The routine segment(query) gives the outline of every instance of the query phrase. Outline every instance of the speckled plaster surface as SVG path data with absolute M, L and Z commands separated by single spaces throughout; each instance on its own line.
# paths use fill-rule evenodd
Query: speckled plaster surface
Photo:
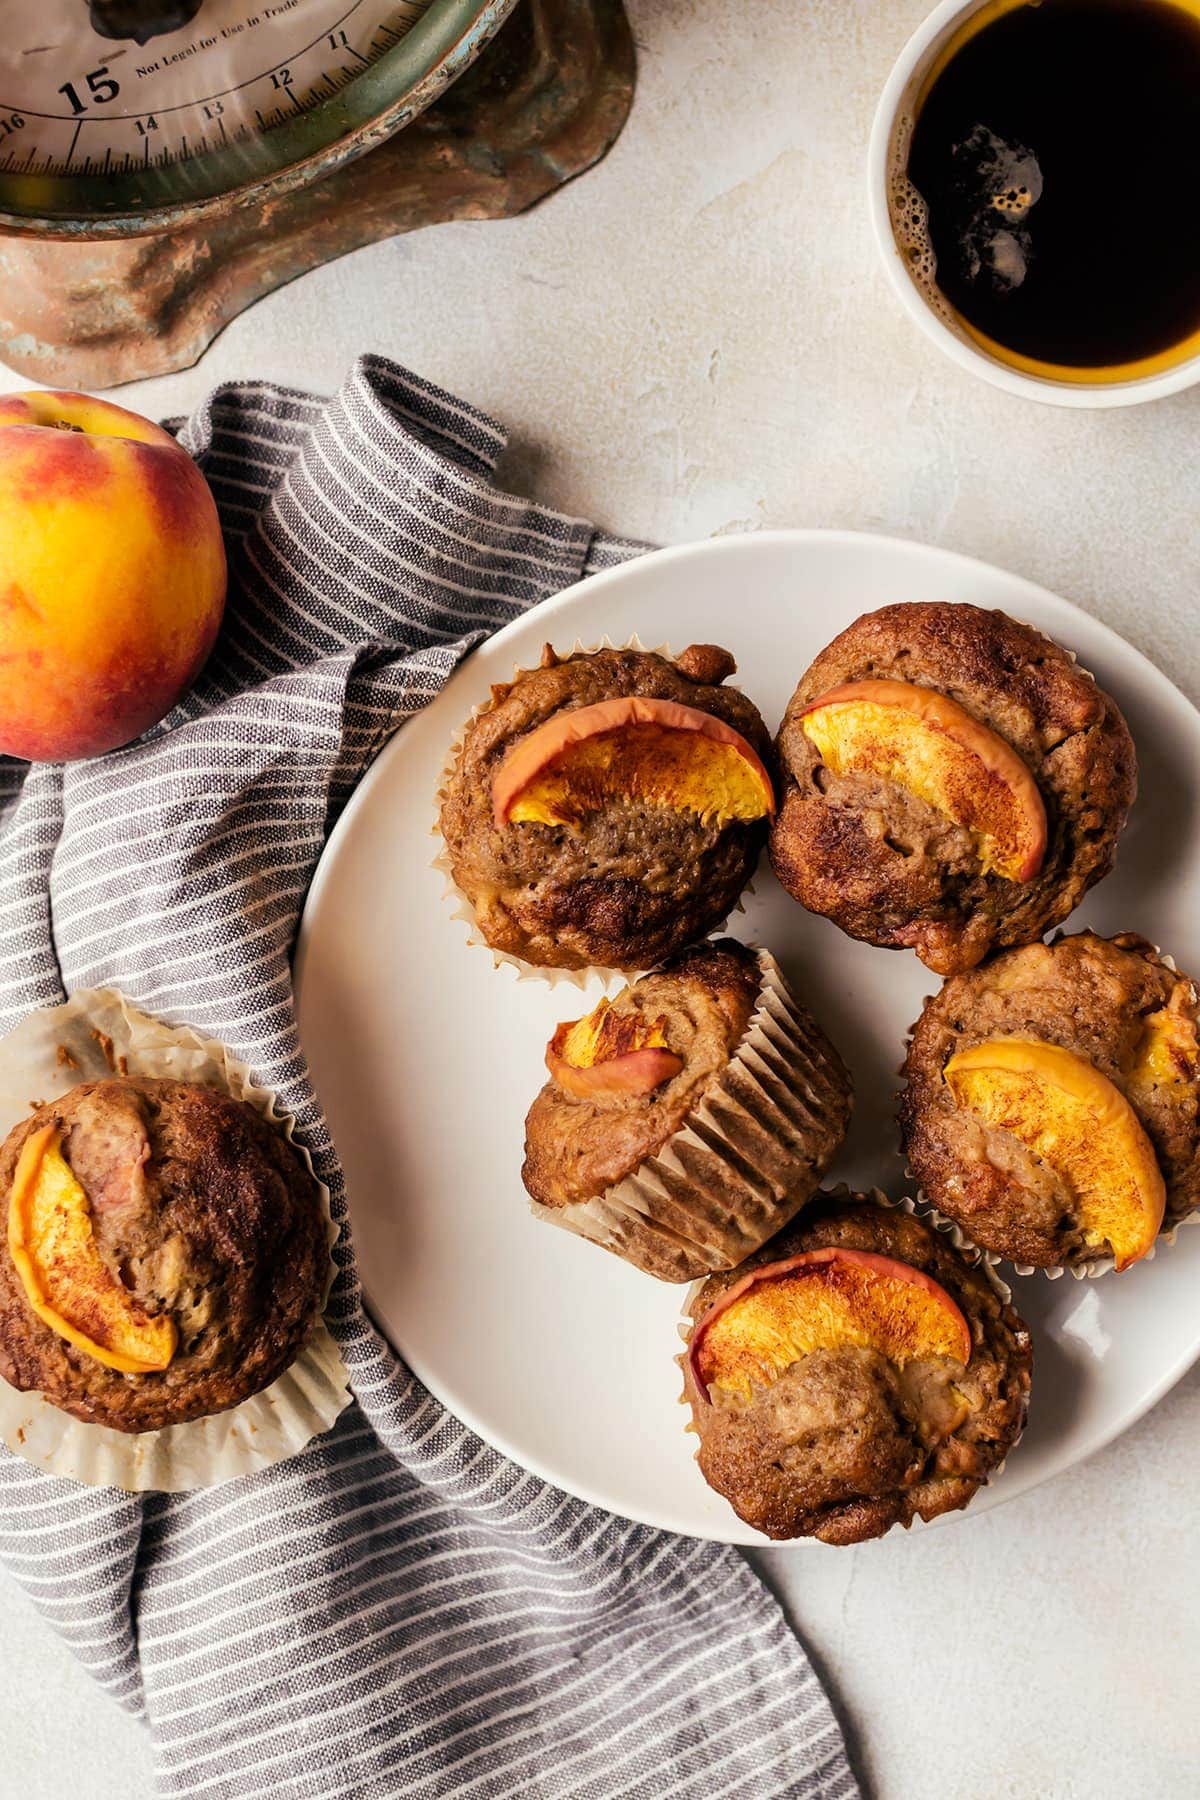
M 251 375 L 324 388 L 361 348 L 383 350 L 491 408 L 510 426 L 509 482 L 621 531 L 667 542 L 775 524 L 859 527 L 927 539 L 1002 563 L 1061 592 L 1122 631 L 1200 702 L 1199 391 L 1126 413 L 1057 412 L 1007 397 L 957 371 L 902 316 L 877 266 L 865 206 L 864 151 L 876 94 L 926 0 L 633 0 L 642 82 L 632 123 L 606 164 L 535 212 L 506 224 L 454 225 L 366 250 L 269 299 L 233 325 L 194 371 L 124 390 L 122 398 L 147 413 L 182 411 L 217 380 Z M 771 1552 L 760 1559 L 840 1700 L 869 1789 L 883 1800 L 1187 1800 L 1200 1789 L 1200 1562 L 1191 1544 L 1200 1522 L 1200 1374 L 1194 1373 L 1137 1429 L 1085 1466 L 988 1517 L 849 1551 Z M 150 1792 L 151 1763 L 138 1731 L 97 1696 L 14 1591 L 0 1585 L 5 1701 L 0 1710 L 0 1795 L 48 1800 L 72 1791 L 99 1800 Z

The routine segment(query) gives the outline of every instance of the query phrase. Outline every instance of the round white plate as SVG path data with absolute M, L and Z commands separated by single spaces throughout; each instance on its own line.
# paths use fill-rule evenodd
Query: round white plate
M 1102 624 L 1027 581 L 938 549 L 861 534 L 795 531 L 725 538 L 652 554 L 576 586 L 490 639 L 380 755 L 334 831 L 309 895 L 298 952 L 301 1037 L 345 1167 L 360 1268 L 373 1311 L 412 1369 L 457 1416 L 515 1461 L 579 1497 L 650 1525 L 741 1544 L 762 1543 L 700 1479 L 680 1404 L 676 1324 L 682 1291 L 649 1278 L 593 1245 L 530 1218 L 520 1178 L 525 1112 L 544 1079 L 543 1048 L 558 1020 L 580 1016 L 599 992 L 522 978 L 467 941 L 434 868 L 433 795 L 452 735 L 493 683 L 534 662 L 546 638 L 561 648 L 639 635 L 646 645 L 717 641 L 737 655 L 738 677 L 774 731 L 798 677 L 819 649 L 862 612 L 898 600 L 968 601 L 1002 608 L 1070 646 L 1124 708 L 1138 747 L 1142 791 L 1122 841 L 1118 868 L 1073 916 L 1071 927 L 1142 931 L 1194 970 L 1200 963 L 1200 716 L 1161 673 Z M 1017 1304 L 1035 1333 L 1035 1369 L 1029 1428 L 1001 1477 L 972 1503 L 977 1514 L 1075 1464 L 1134 1422 L 1200 1355 L 1200 1226 L 1148 1263 L 1097 1281 L 1012 1277 Z M 893 1102 L 906 1031 L 937 982 L 912 955 L 861 946 L 793 903 L 776 884 L 764 858 L 734 933 L 769 945 L 848 1061 L 856 1080 L 855 1123 L 829 1178 L 902 1191 Z

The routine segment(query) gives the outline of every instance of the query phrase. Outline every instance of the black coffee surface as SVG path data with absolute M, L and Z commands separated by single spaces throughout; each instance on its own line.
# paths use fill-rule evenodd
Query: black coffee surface
M 908 173 L 927 204 L 939 288 L 966 321 L 1020 355 L 1083 368 L 1118 364 L 1172 349 L 1200 328 L 1200 19 L 1167 0 L 1038 0 L 994 19 L 952 56 L 927 97 L 915 124 Z

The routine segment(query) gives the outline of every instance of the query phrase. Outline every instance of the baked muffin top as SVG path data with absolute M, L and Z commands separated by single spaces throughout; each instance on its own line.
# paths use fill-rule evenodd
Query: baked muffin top
M 528 1193 L 540 1204 L 556 1209 L 600 1195 L 657 1152 L 679 1128 L 730 1059 L 745 1034 L 759 997 L 761 974 L 756 954 L 737 942 L 727 939 L 688 948 L 620 992 L 607 1009 L 614 1026 L 643 1040 L 653 1037 L 677 1062 L 679 1067 L 651 1091 L 574 1093 L 552 1076 L 535 1099 L 526 1121 L 526 1159 L 521 1173 Z
M 170 1080 L 129 1076 L 80 1085 L 59 1099 L 40 1106 L 10 1133 L 0 1150 L 0 1208 L 10 1227 L 0 1246 L 0 1376 L 19 1389 L 35 1390 L 73 1416 L 130 1432 L 155 1429 L 233 1407 L 277 1378 L 295 1360 L 318 1314 L 329 1268 L 326 1228 L 316 1184 L 287 1142 L 253 1109 L 211 1088 Z M 46 1274 L 46 1294 L 61 1317 L 99 1347 L 115 1343 L 112 1326 L 140 1322 L 170 1360 L 144 1372 L 121 1372 L 61 1335 L 35 1309 L 14 1257 L 14 1246 Z M 52 1243 L 28 1193 L 30 1172 L 82 1190 L 75 1228 Z
M 991 949 L 1034 941 L 1062 920 L 1113 864 L 1117 839 L 1136 792 L 1136 763 L 1131 737 L 1116 705 L 1066 651 L 1028 625 L 971 604 L 895 604 L 862 616 L 821 653 L 802 677 L 785 715 L 777 746 L 782 779 L 780 810 L 771 833 L 771 859 L 782 884 L 810 910 L 828 916 L 850 935 L 888 947 L 912 947 L 928 966 L 945 975 L 976 965 Z M 862 682 L 899 684 L 947 697 L 970 737 L 973 721 L 987 729 L 964 796 L 961 774 L 940 750 L 923 772 L 927 793 L 937 786 L 967 803 L 950 812 L 904 782 L 879 774 L 880 761 L 843 756 L 837 773 L 805 729 L 805 711 L 822 696 Z M 1022 807 L 1037 809 L 1041 799 L 1043 847 L 1030 820 L 1027 858 L 989 867 L 979 831 L 955 820 L 1000 808 L 1019 834 Z
M 850 1329 L 829 1333 L 822 1307 L 829 1264 L 806 1272 L 815 1285 L 800 1330 L 825 1341 L 791 1354 L 786 1333 L 798 1324 L 776 1309 L 761 1324 L 743 1314 L 720 1351 L 704 1362 L 704 1339 L 698 1341 L 707 1400 L 691 1356 L 682 1359 L 701 1472 L 746 1523 L 775 1540 L 807 1536 L 846 1545 L 964 1506 L 1002 1463 L 1024 1426 L 1033 1356 L 1028 1331 L 988 1277 L 924 1221 L 861 1196 L 819 1194 L 791 1225 L 737 1269 L 709 1277 L 691 1300 L 691 1349 L 697 1350 L 698 1330 L 722 1297 L 742 1287 L 754 1270 L 829 1249 L 898 1262 L 917 1274 L 915 1283 L 872 1267 L 849 1271 L 858 1285 L 835 1286 L 834 1301 L 850 1287 Z M 738 1355 L 752 1372 L 738 1384 Z M 765 1356 L 771 1379 L 759 1379 Z
M 906 1062 L 900 1124 L 910 1167 L 930 1199 L 975 1241 L 1000 1255 L 1039 1267 L 1083 1263 L 1112 1253 L 1087 1205 L 1091 1189 L 1119 1199 L 1136 1164 L 1137 1148 L 1121 1122 L 1119 1100 L 1126 1101 L 1150 1145 L 1164 1184 L 1162 1225 L 1169 1227 L 1200 1205 L 1200 999 L 1193 979 L 1172 969 L 1150 943 L 1133 933 L 1109 939 L 1085 932 L 1007 952 L 948 982 L 928 1000 L 913 1031 Z M 1107 1106 L 1113 1122 L 1102 1130 L 1092 1122 L 1102 1111 L 1098 1098 L 1082 1121 L 1082 1144 L 1071 1144 L 1069 1118 L 1050 1095 L 1046 1141 L 1034 1134 L 1038 1120 L 1015 1113 L 1010 1090 L 1001 1097 L 1002 1124 L 988 1093 L 955 1094 L 945 1071 L 952 1058 L 994 1043 L 1017 1045 L 1013 1065 L 1060 1080 L 1035 1052 L 1039 1044 L 1059 1047 L 1099 1074 L 1120 1098 Z M 1121 1204 L 1137 1205 L 1136 1189 Z
M 773 805 L 769 735 L 754 703 L 722 683 L 736 670 L 732 656 L 715 645 L 692 645 L 676 659 L 635 650 L 603 650 L 558 657 L 548 644 L 540 666 L 493 690 L 493 704 L 469 725 L 441 796 L 440 822 L 455 880 L 472 903 L 481 933 L 492 948 L 540 966 L 640 969 L 656 963 L 705 934 L 725 918 L 748 881 L 766 836 L 768 807 Z M 681 757 L 623 755 L 609 772 L 610 787 L 595 765 L 579 769 L 572 795 L 559 795 L 560 811 L 553 817 L 498 817 L 497 780 L 513 768 L 512 755 L 528 749 L 535 733 L 555 722 L 569 732 L 582 709 L 635 699 L 707 715 L 747 747 L 766 784 L 764 804 L 756 817 L 724 817 L 713 796 Z M 675 732 L 689 754 L 704 734 Z

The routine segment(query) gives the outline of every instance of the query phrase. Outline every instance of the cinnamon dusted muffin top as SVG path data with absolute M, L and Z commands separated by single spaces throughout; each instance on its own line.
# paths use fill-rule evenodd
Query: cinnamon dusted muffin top
M 756 953 L 727 938 L 689 948 L 618 994 L 608 1011 L 620 1029 L 628 1022 L 644 1038 L 652 1033 L 679 1062 L 678 1070 L 649 1092 L 611 1091 L 574 1095 L 552 1077 L 537 1096 L 526 1120 L 526 1157 L 521 1176 L 531 1197 L 544 1206 L 559 1208 L 598 1196 L 654 1154 L 680 1127 L 743 1039 L 759 997 L 761 974 Z
M 226 1409 L 262 1389 L 284 1372 L 302 1348 L 319 1311 L 329 1267 L 326 1227 L 316 1184 L 285 1139 L 251 1108 L 214 1089 L 172 1080 L 126 1077 L 80 1085 L 17 1125 L 0 1148 L 0 1213 L 10 1224 L 0 1244 L 0 1376 L 19 1389 L 35 1390 L 73 1416 L 130 1432 L 152 1430 Z M 87 1339 L 111 1346 L 122 1311 L 156 1333 L 170 1361 L 148 1372 L 121 1373 L 62 1335 L 35 1310 L 14 1258 L 14 1245 L 40 1269 L 48 1302 Z M 84 1190 L 80 1221 L 69 1239 L 48 1240 L 44 1209 L 29 1199 L 30 1169 Z M 22 1174 L 20 1221 L 14 1221 L 17 1172 Z M 45 1145 L 41 1164 L 29 1155 Z
M 1021 1056 L 1037 1072 L 1039 1043 L 1065 1049 L 1117 1090 L 1148 1139 L 1165 1187 L 1162 1227 L 1167 1229 L 1200 1206 L 1200 1000 L 1194 980 L 1172 968 L 1149 942 L 1133 933 L 1107 939 L 1087 931 L 1008 952 L 948 982 L 927 1001 L 913 1032 L 906 1062 L 900 1125 L 911 1169 L 930 1199 L 976 1242 L 1012 1260 L 1047 1267 L 1084 1263 L 1109 1254 L 1112 1246 L 1089 1231 L 1083 1206 L 1089 1175 L 1059 1121 L 1054 1143 L 1037 1148 L 1027 1123 L 1010 1116 L 1006 1128 L 979 1105 L 960 1104 L 945 1075 L 951 1059 L 988 1042 L 1036 1047 Z M 1116 1176 L 1127 1174 L 1134 1158 L 1123 1130 L 1113 1149 Z M 1100 1128 L 1087 1124 L 1083 1150 L 1089 1162 L 1104 1150 Z
M 490 947 L 542 967 L 646 969 L 718 926 L 733 907 L 752 873 L 766 836 L 768 807 L 774 804 L 769 773 L 770 739 L 758 710 L 746 696 L 722 684 L 736 671 L 732 656 L 715 645 L 692 645 L 673 660 L 653 652 L 607 649 L 559 658 L 548 644 L 540 666 L 493 690 L 493 703 L 469 725 L 440 797 L 440 824 L 455 881 L 472 904 L 480 930 Z M 582 709 L 635 700 L 672 706 L 710 717 L 746 747 L 762 775 L 765 796 L 758 817 L 725 817 L 720 793 L 705 787 L 673 743 L 657 756 L 649 744 L 653 720 L 633 721 L 638 756 L 628 753 L 615 762 L 607 789 L 595 764 L 579 772 L 575 792 L 553 818 L 498 816 L 497 779 L 538 730 L 554 723 L 563 728 L 560 756 Z M 702 733 L 692 733 L 683 750 L 692 750 Z
M 913 948 L 930 967 L 946 975 L 977 964 L 991 950 L 1032 941 L 1060 922 L 1113 864 L 1116 842 L 1136 792 L 1136 755 L 1117 705 L 1065 650 L 1027 624 L 969 604 L 888 605 L 859 619 L 822 651 L 802 677 L 785 714 L 777 745 L 782 777 L 781 807 L 771 834 L 771 859 L 782 884 L 809 909 L 829 917 L 849 934 L 883 946 Z M 976 775 L 979 788 L 992 782 L 992 799 L 974 795 L 983 810 L 997 804 L 1019 811 L 1023 796 L 997 791 L 996 763 L 1016 752 L 1016 778 L 1032 776 L 1044 810 L 1044 851 L 1027 858 L 1034 873 L 986 867 L 978 833 L 901 780 L 848 763 L 836 773 L 805 729 L 806 710 L 823 695 L 862 682 L 904 683 L 949 698 L 957 711 L 993 734 Z M 954 783 L 943 765 L 941 786 L 949 791 Z
M 699 1438 L 698 1461 L 705 1478 L 747 1524 L 777 1540 L 811 1535 L 831 1544 L 851 1544 L 964 1506 L 1002 1463 L 1024 1426 L 1033 1356 L 1028 1331 L 989 1277 L 923 1221 L 862 1196 L 820 1195 L 789 1226 L 737 1269 L 709 1277 L 689 1306 L 692 1340 L 724 1295 L 734 1296 L 755 1270 L 814 1252 L 838 1250 L 901 1263 L 941 1291 L 941 1301 L 919 1286 L 917 1296 L 947 1317 L 946 1298 L 954 1314 L 951 1330 L 969 1333 L 969 1357 L 947 1352 L 945 1342 L 924 1353 L 912 1317 L 887 1319 L 896 1291 L 853 1340 L 803 1350 L 791 1358 L 775 1311 L 756 1341 L 753 1319 L 742 1322 L 728 1345 L 705 1365 L 707 1399 L 690 1356 L 684 1358 L 685 1394 Z M 722 1361 L 740 1347 L 741 1354 L 773 1359 L 773 1379 L 722 1380 Z

